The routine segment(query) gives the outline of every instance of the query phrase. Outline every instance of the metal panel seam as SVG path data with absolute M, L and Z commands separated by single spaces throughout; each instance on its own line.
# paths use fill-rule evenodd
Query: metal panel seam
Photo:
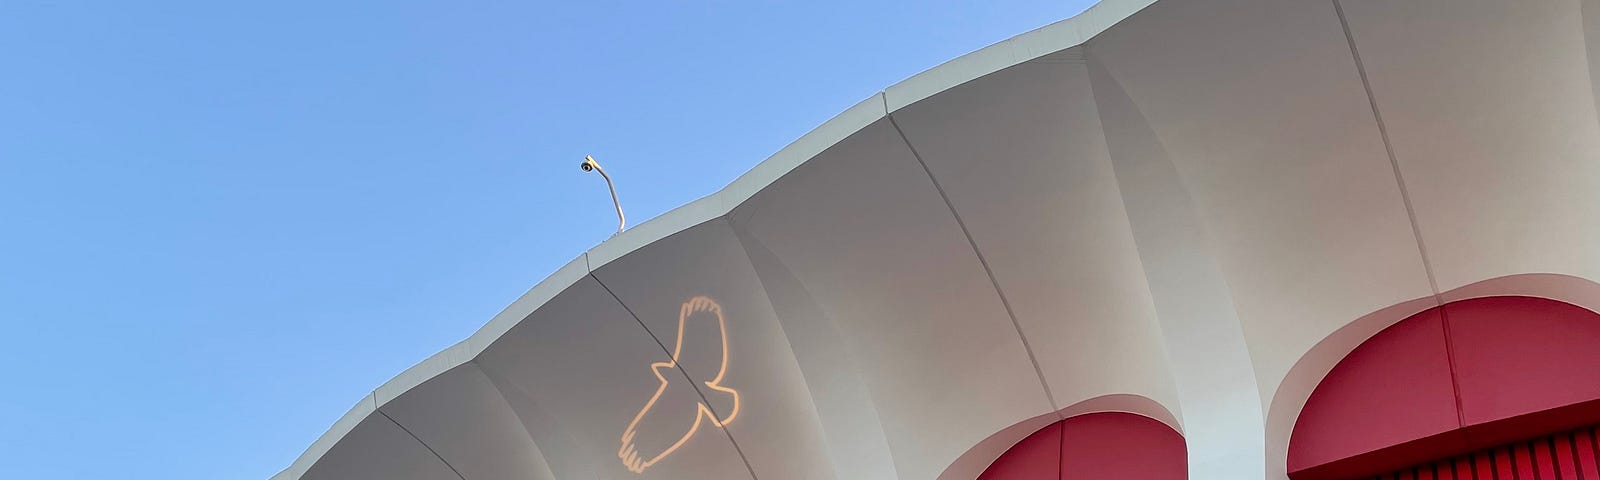
M 1372 86 L 1362 60 L 1345 12 L 1341 0 L 1332 0 L 1333 6 L 1349 48 L 1388 158 L 1391 165 L 1416 243 L 1420 258 L 1431 288 L 1436 305 L 1440 310 L 1442 317 L 1441 321 L 1447 358 L 1451 377 L 1458 424 L 1462 426 L 1466 425 L 1462 403 L 1456 363 L 1448 316 L 1435 274 L 1431 264 L 1413 205 L 1385 123 Z
M 1431 264 L 1413 205 L 1385 123 L 1358 48 L 1340 0 L 1331 0 L 1348 45 L 1377 127 L 1389 161 L 1393 170 L 1399 191 L 1414 235 L 1424 268 L 1436 301 L 1442 307 L 1443 302 L 1435 275 Z
M 990 265 L 977 244 L 973 236 L 941 185 L 896 121 L 892 113 L 886 116 L 897 133 L 930 180 L 940 197 L 955 220 L 993 287 L 1009 319 L 1016 331 L 1050 405 L 1052 413 L 1058 420 L 1062 419 L 1060 412 L 1061 408 L 1055 399 L 1040 365 L 1011 305 Z
M 409 436 L 415 440 L 427 450 L 462 480 L 466 480 L 464 476 L 452 465 L 428 444 L 402 424 L 380 409 L 377 412 L 403 431 Z

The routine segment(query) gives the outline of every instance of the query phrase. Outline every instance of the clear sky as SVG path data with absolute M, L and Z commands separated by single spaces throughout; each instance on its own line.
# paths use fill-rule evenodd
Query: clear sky
M 593 154 L 616 178 L 630 218 L 639 222 L 714 191 L 811 128 L 884 87 L 945 60 L 1077 13 L 1088 0 L 792 1 L 521 2 L 295 1 L 266 2 L 2 0 L 0 4 L 0 465 L 0 477 L 24 479 L 264 479 L 283 468 L 363 395 L 400 371 L 467 336 L 544 276 L 612 233 L 615 221 L 601 180 L 576 168 L 584 153 Z

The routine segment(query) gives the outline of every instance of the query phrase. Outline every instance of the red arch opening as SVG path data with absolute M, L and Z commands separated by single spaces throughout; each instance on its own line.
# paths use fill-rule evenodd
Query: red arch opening
M 1049 425 L 1028 436 L 1001 455 L 979 476 L 979 480 L 1079 480 L 1102 479 L 1148 480 L 1183 480 L 1187 478 L 1186 448 L 1183 436 L 1165 424 L 1144 416 L 1118 412 L 1108 412 L 1075 416 Z
M 1473 299 L 1450 303 L 1413 315 L 1368 339 L 1337 364 L 1314 390 L 1298 418 L 1291 437 L 1287 461 L 1290 477 L 1296 480 L 1330 480 L 1380 474 L 1423 463 L 1600 422 L 1600 314 L 1569 304 L 1541 298 L 1510 296 Z

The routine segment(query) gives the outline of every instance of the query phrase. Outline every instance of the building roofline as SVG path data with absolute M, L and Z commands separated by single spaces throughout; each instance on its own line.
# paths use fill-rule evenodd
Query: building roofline
M 1010 38 L 963 55 L 902 80 L 844 110 L 771 155 L 721 189 L 628 229 L 598 244 L 556 270 L 510 304 L 469 337 L 408 368 L 376 388 L 345 413 L 285 469 L 272 476 L 269 480 L 297 480 L 356 426 L 388 402 L 436 376 L 473 360 L 495 341 L 545 303 L 603 265 L 665 237 L 725 215 L 808 160 L 873 123 L 906 106 L 994 72 L 1059 51 L 1076 47 L 1155 2 L 1155 0 L 1102 0 L 1077 15 Z

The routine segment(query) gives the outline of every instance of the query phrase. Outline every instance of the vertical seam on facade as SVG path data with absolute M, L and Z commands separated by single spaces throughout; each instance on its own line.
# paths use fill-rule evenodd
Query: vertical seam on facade
M 1448 307 L 1442 304 L 1442 298 L 1438 307 L 1441 318 L 1441 322 L 1449 371 L 1459 427 L 1467 427 L 1464 410 L 1461 400 L 1460 382 L 1456 356 L 1454 352 L 1453 339 L 1448 313 Z
M 1055 423 L 1059 424 L 1058 429 L 1057 464 L 1057 478 L 1065 478 L 1065 465 L 1064 467 L 1066 453 L 1065 434 L 1066 429 L 1064 420 L 1059 420 Z
M 460 480 L 465 480 L 465 477 L 452 465 L 430 446 L 419 437 L 402 424 L 380 409 L 377 412 L 407 434 L 421 445 L 453 472 Z
M 594 279 L 638 324 L 644 330 L 669 358 L 672 354 L 671 350 L 667 349 L 664 344 L 620 298 L 591 271 L 589 277 Z M 713 408 L 711 404 L 700 388 L 699 382 L 695 381 L 679 363 L 674 361 L 674 366 L 686 379 L 690 381 L 694 391 L 708 410 Z M 753 479 L 757 478 L 752 466 L 726 426 L 722 426 L 718 429 L 723 431 L 746 467 Z M 713 414 L 717 413 L 712 409 Z
M 919 153 L 909 140 L 891 114 L 886 115 L 897 134 L 908 148 L 919 165 L 928 177 L 955 220 L 983 269 L 1018 335 L 1027 356 L 1036 374 L 1051 407 L 1053 415 L 1060 419 L 1060 408 L 1055 399 L 1041 367 L 1009 301 L 991 268 L 961 216 L 954 207 L 952 202 Z
M 1341 27 L 1354 61 L 1360 79 L 1396 181 L 1431 289 L 1437 301 L 1442 302 L 1439 289 L 1420 228 L 1402 171 L 1393 148 L 1392 142 L 1359 51 L 1340 0 L 1332 0 Z
M 1591 87 L 1591 94 L 1596 114 L 1596 119 L 1600 121 L 1600 91 L 1594 87 L 1600 79 L 1600 74 L 1595 63 L 1595 48 L 1590 44 L 1593 36 L 1589 30 L 1590 17 L 1596 14 L 1588 1 L 1579 1 L 1579 28 L 1581 32 L 1585 49 L 1585 59 L 1587 66 L 1586 72 L 1589 78 Z M 1600 122 L 1595 126 L 1600 127 Z
M 1465 425 L 1465 417 L 1461 402 L 1461 397 L 1448 317 L 1440 289 L 1431 263 L 1413 204 L 1389 134 L 1368 75 L 1352 32 L 1341 0 L 1331 0 L 1356 68 L 1395 178 L 1431 291 L 1440 314 L 1446 352 L 1452 383 L 1457 418 L 1460 425 Z

